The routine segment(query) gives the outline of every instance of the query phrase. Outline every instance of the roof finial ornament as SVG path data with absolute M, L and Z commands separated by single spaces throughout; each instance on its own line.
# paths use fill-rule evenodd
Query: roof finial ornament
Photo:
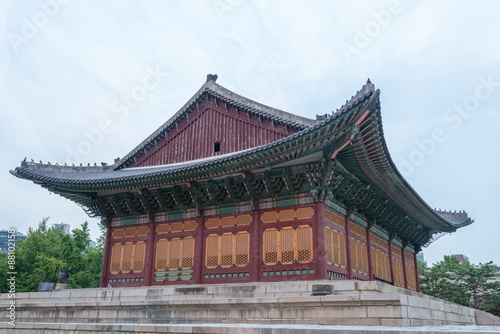
M 372 83 L 369 77 L 367 80 L 367 84 L 371 84 Z
M 217 78 L 218 80 L 218 75 L 216 74 L 207 74 L 207 82 L 211 81 L 216 82 Z

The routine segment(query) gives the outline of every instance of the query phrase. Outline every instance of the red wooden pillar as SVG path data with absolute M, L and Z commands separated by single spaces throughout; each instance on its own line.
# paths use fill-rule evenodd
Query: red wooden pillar
M 147 286 L 151 286 L 153 281 L 155 266 L 154 262 L 155 244 L 155 235 L 156 231 L 155 230 L 154 217 L 150 216 L 149 230 L 148 237 L 146 243 L 146 251 L 147 251 L 145 260 L 145 264 L 144 273 L 145 271 L 144 284 Z
M 249 252 L 250 260 L 250 273 L 251 281 L 255 282 L 260 280 L 261 265 L 262 261 L 261 259 L 262 245 L 262 234 L 260 228 L 260 213 L 257 206 L 255 210 L 251 211 L 252 219 L 250 234 L 250 248 Z
M 405 247 L 403 244 L 402 251 L 402 262 L 403 268 L 404 282 L 404 286 L 407 290 L 408 288 L 408 282 L 407 275 L 408 275 L 406 267 L 405 251 Z
M 418 254 L 414 253 L 414 257 L 413 258 L 415 266 L 415 270 L 416 286 L 416 291 L 419 292 L 420 292 L 419 276 L 418 273 L 418 264 L 416 255 Z
M 313 228 L 313 245 L 314 249 L 313 251 L 316 264 L 316 279 L 327 279 L 326 264 L 326 242 L 325 231 L 324 210 L 323 203 L 320 202 L 315 204 L 315 213 L 316 219 Z
M 193 279 L 194 283 L 202 283 L 202 276 L 204 261 L 204 246 L 205 242 L 204 233 L 205 224 L 204 223 L 205 220 L 202 214 L 200 217 L 195 219 L 198 225 L 196 229 L 194 238 L 195 240 L 194 258 L 193 273 Z
M 373 269 L 372 265 L 371 246 L 371 238 L 370 227 L 367 227 L 366 230 L 366 239 L 367 247 L 368 267 L 368 277 L 369 281 L 373 281 L 374 279 Z
M 346 243 L 345 241 L 346 247 L 347 276 L 348 280 L 353 278 L 352 271 L 352 262 L 351 249 L 350 234 L 349 221 L 349 217 L 350 213 L 346 211 L 345 220 L 345 233 Z
M 111 241 L 111 232 L 112 234 L 110 223 L 110 219 L 108 219 L 108 225 L 106 231 L 106 239 L 104 249 L 103 261 L 102 270 L 101 276 L 100 287 L 107 287 L 108 285 L 109 260 L 110 255 Z
M 395 278 L 393 265 L 392 252 L 392 243 L 390 238 L 389 237 L 388 246 L 388 250 L 389 264 L 391 280 L 391 283 L 394 287 L 395 283 Z

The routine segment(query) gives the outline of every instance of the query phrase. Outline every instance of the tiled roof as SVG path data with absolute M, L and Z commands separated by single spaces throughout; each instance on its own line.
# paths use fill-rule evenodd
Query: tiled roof
M 360 133 L 352 143 L 340 152 L 337 158 L 350 173 L 379 193 L 411 216 L 418 216 L 423 225 L 449 231 L 473 222 L 465 213 L 455 214 L 450 212 L 433 210 L 413 189 L 401 175 L 390 157 L 384 138 L 380 114 L 379 92 L 369 80 L 359 91 L 338 110 L 319 121 L 315 121 L 298 118 L 302 130 L 284 138 L 271 143 L 241 151 L 201 159 L 166 165 L 150 167 L 118 168 L 120 162 L 111 166 L 58 166 L 24 161 L 11 173 L 17 177 L 30 180 L 38 184 L 55 186 L 62 191 L 81 193 L 96 191 L 103 189 L 124 189 L 123 184 L 136 187 L 144 187 L 155 184 L 174 184 L 180 180 L 200 179 L 215 171 L 228 174 L 253 166 L 267 167 L 263 161 L 294 147 L 314 147 L 306 153 L 311 154 L 322 150 L 331 143 L 328 138 L 332 138 L 330 131 L 334 124 L 342 124 L 346 131 L 363 114 L 369 113 L 369 119 L 364 122 L 365 133 Z M 205 89 L 215 94 L 221 91 L 220 96 L 226 96 L 233 93 L 209 80 L 202 88 L 176 115 L 185 112 L 189 105 L 193 105 Z M 288 113 L 282 114 L 271 108 L 257 104 L 252 107 L 275 117 L 287 118 L 291 122 L 293 118 Z M 155 133 L 163 132 L 174 121 L 175 116 Z M 143 145 L 156 134 L 153 134 L 139 146 Z M 234 95 L 232 101 L 239 100 Z

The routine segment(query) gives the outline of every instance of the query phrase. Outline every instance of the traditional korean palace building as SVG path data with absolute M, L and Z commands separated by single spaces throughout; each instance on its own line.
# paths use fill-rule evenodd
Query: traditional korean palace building
M 390 157 L 383 134 L 379 97 L 380 93 L 369 80 L 348 102 L 335 112 L 309 119 L 266 106 L 234 93 L 216 83 L 217 75 L 208 75 L 206 83 L 177 113 L 123 158 L 111 165 L 97 166 L 65 166 L 24 161 L 11 174 L 29 180 L 78 204 L 92 217 L 101 217 L 107 231 L 101 286 L 140 286 L 175 284 L 332 279 L 377 280 L 419 291 L 415 254 L 431 242 L 434 234 L 453 231 L 472 222 L 465 212 L 434 211 L 406 182 Z

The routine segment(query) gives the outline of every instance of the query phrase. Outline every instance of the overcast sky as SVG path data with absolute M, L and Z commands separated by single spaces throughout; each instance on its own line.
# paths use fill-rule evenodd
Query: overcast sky
M 48 215 L 51 223 L 68 223 L 74 229 L 87 219 L 96 238 L 98 220 L 90 218 L 77 205 L 30 182 L 18 179 L 9 174 L 25 158 L 54 163 L 113 163 L 114 158 L 123 157 L 179 109 L 205 83 L 207 73 L 218 73 L 218 83 L 235 92 L 265 104 L 310 118 L 336 110 L 369 79 L 380 89 L 384 131 L 390 154 L 405 178 L 430 206 L 450 210 L 466 210 L 476 223 L 443 237 L 424 250 L 425 259 L 432 264 L 448 254 L 463 253 L 474 263 L 491 261 L 500 264 L 500 223 L 498 214 L 500 187 L 499 165 L 500 121 L 500 1 L 276 1 L 254 0 L 174 1 L 86 1 L 55 0 L 17 1 L 0 0 L 0 96 L 2 160 L 0 177 L 3 187 L 0 203 L 0 228 L 16 227 L 22 233 Z

